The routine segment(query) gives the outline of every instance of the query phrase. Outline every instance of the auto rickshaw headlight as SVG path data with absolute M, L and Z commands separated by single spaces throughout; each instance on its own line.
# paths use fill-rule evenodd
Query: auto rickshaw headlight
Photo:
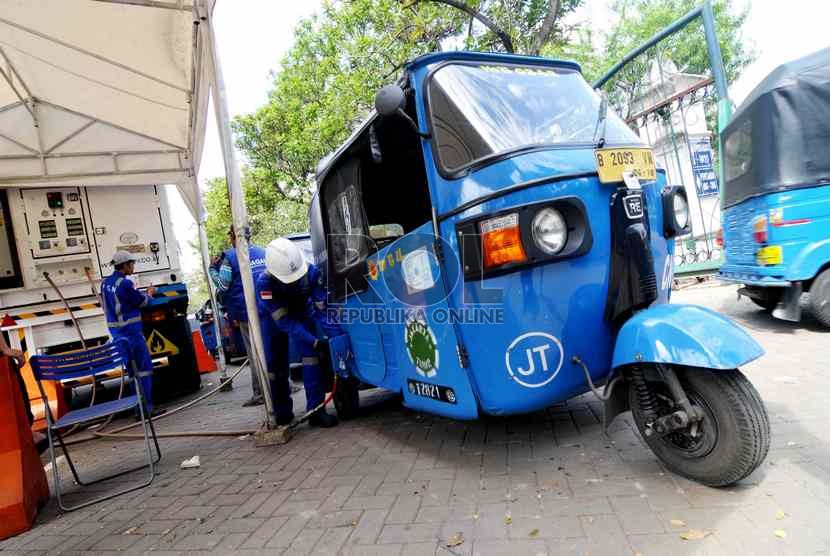
M 670 238 L 686 234 L 690 232 L 690 213 L 688 200 L 684 187 L 680 186 L 668 186 L 662 192 L 662 202 L 664 226 L 664 237 Z
M 567 243 L 568 235 L 567 223 L 561 213 L 555 209 L 550 207 L 546 207 L 539 210 L 533 218 L 531 227 L 533 240 L 536 246 L 545 253 L 549 255 L 560 253 Z

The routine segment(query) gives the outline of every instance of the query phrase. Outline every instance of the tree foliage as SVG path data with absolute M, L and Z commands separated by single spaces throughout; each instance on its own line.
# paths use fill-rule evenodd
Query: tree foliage
M 307 213 L 307 206 L 301 201 L 285 198 L 276 190 L 267 184 L 253 178 L 252 173 L 245 167 L 242 176 L 242 182 L 253 242 L 262 246 L 279 236 L 307 230 L 308 226 Z M 225 177 L 207 179 L 207 188 L 204 194 L 204 205 L 208 216 L 205 224 L 210 254 L 216 254 L 230 246 L 227 237 L 227 232 L 232 220 Z
M 574 40 L 558 52 L 582 63 L 584 76 L 592 83 L 629 52 L 690 11 L 700 5 L 700 0 L 613 0 L 612 9 L 619 17 L 619 21 L 604 35 L 596 38 L 589 29 L 581 28 L 574 36 Z M 682 72 L 697 74 L 711 74 L 711 66 L 701 20 L 697 19 L 681 31 L 662 41 L 631 62 L 613 79 L 604 86 L 615 106 L 624 110 L 647 84 L 653 65 L 671 61 Z M 726 75 L 729 82 L 734 81 L 746 66 L 754 60 L 755 54 L 743 36 L 741 31 L 750 7 L 738 11 L 733 0 L 713 0 L 713 8 L 716 28 Z M 603 49 L 593 48 L 596 43 L 603 44 Z

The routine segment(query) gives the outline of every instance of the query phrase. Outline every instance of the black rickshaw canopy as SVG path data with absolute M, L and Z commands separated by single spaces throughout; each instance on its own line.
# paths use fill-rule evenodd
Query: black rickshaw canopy
M 830 47 L 780 66 L 773 71 L 752 91 L 723 132 L 726 182 L 723 200 L 724 207 L 735 205 L 752 196 L 801 187 L 808 187 L 830 182 L 830 157 L 827 152 L 830 145 Z

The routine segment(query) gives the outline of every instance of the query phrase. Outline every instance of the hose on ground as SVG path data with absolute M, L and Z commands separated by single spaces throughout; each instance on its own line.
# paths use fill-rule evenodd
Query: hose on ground
M 287 428 L 292 430 L 310 418 L 316 412 L 323 409 L 333 398 L 335 394 L 337 386 L 337 374 L 335 371 L 333 379 L 332 387 L 331 391 L 321 404 L 308 411 L 299 419 L 291 423 Z
M 126 440 L 143 440 L 145 435 L 136 433 L 122 434 L 125 431 L 142 425 L 141 421 L 120 427 L 108 432 L 92 431 L 92 435 L 75 439 L 65 444 L 70 445 L 77 444 L 98 438 L 110 438 Z M 231 431 L 176 431 L 155 433 L 157 438 L 242 436 L 256 433 L 258 429 L 244 429 Z M 316 412 L 323 409 L 332 400 L 337 388 L 337 376 L 335 372 L 331 391 L 321 404 L 310 410 L 286 427 L 290 430 L 295 428 L 307 420 Z M 189 408 L 220 391 L 224 384 L 220 382 L 220 385 L 192 400 L 153 419 L 155 422 Z M 232 380 L 250 364 L 247 358 L 242 364 L 227 380 Z
M 91 435 L 78 438 L 66 443 L 68 445 L 74 445 L 101 437 L 106 438 L 125 438 L 123 439 L 137 438 L 144 439 L 143 434 L 139 435 L 125 435 L 117 434 L 122 432 L 142 425 L 141 421 L 119 427 L 108 432 L 98 431 L 91 431 Z M 218 386 L 190 401 L 165 413 L 154 418 L 153 421 L 156 422 L 184 410 L 217 393 L 225 385 L 221 382 Z M 226 436 L 233 432 L 238 436 L 250 433 L 252 431 L 200 431 L 200 435 L 205 435 L 205 433 L 215 433 L 214 436 Z M 240 366 L 227 380 L 231 380 L 243 371 L 248 365 L 247 358 Z M 165 437 L 165 434 L 174 434 L 172 433 L 157 433 L 157 437 Z

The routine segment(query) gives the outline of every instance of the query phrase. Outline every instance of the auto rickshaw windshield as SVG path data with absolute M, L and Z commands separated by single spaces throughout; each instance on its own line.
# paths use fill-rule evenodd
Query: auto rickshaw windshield
M 438 68 L 428 81 L 428 103 L 437 156 L 443 171 L 451 173 L 498 158 L 507 154 L 533 147 L 590 145 L 594 142 L 601 100 L 599 95 L 590 87 L 579 72 L 573 69 L 545 66 L 452 63 Z M 641 140 L 609 109 L 604 136 L 607 144 L 642 144 Z

